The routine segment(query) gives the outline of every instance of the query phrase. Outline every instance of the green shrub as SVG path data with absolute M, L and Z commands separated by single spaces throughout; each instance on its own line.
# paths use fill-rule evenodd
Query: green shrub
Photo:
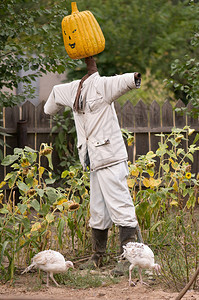
M 77 235 L 78 244 L 85 247 L 86 235 L 86 229 L 82 231 L 83 226 L 87 226 L 84 216 L 84 213 L 88 215 L 86 208 L 89 202 L 85 200 L 80 207 L 78 202 L 81 197 L 88 198 L 86 189 L 88 178 L 85 173 L 81 173 L 80 168 L 71 168 L 68 172 L 69 179 L 66 188 L 55 188 L 51 185 L 56 181 L 52 176 L 52 170 L 53 168 L 51 158 L 52 148 L 45 144 L 41 144 L 40 151 L 36 151 L 28 147 L 23 149 L 17 148 L 14 149 L 14 154 L 6 156 L 2 161 L 2 165 L 6 166 L 10 166 L 11 170 L 0 184 L 0 189 L 7 184 L 9 189 L 6 199 L 3 201 L 4 195 L 2 190 L 0 190 L 0 199 L 1 203 L 0 216 L 0 262 L 2 273 L 2 277 L 7 280 L 13 278 L 16 265 L 19 267 L 29 262 L 32 256 L 38 252 L 51 247 L 57 249 L 62 249 L 72 241 L 73 249 L 75 242 L 75 235 Z M 43 155 L 48 159 L 49 169 L 43 167 L 41 163 Z M 16 187 L 20 195 L 16 202 L 15 195 Z M 68 177 L 65 171 L 62 177 Z M 78 190 L 79 196 L 75 195 Z M 75 178 L 72 183 L 73 174 Z M 82 226 L 80 229 L 80 222 Z

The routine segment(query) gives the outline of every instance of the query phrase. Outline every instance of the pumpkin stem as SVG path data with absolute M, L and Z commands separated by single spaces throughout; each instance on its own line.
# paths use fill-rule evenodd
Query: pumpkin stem
M 72 14 L 74 13 L 78 13 L 79 12 L 77 8 L 76 2 L 71 2 Z

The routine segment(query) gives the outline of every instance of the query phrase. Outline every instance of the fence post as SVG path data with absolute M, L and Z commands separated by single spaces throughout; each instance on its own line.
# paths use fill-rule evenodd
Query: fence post
M 17 123 L 17 144 L 19 148 L 25 148 L 23 147 L 27 146 L 27 120 L 19 120 Z

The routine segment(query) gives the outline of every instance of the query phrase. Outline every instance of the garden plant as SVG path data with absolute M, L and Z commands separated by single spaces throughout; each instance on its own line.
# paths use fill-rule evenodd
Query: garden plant
M 28 147 L 23 149 L 17 148 L 14 149 L 14 154 L 6 156 L 2 162 L 3 166 L 11 166 L 11 170 L 0 184 L 1 189 L 8 184 L 9 191 L 4 198 L 3 190 L 0 191 L 0 198 L 2 207 L 0 211 L 1 216 L 0 221 L 0 254 L 1 252 L 0 260 L 2 275 L 6 280 L 13 280 L 15 268 L 22 266 L 28 262 L 35 253 L 51 247 L 58 250 L 62 249 L 71 242 L 73 250 L 75 246 L 74 236 L 77 234 L 78 240 L 78 244 L 85 247 L 87 222 L 83 217 L 88 205 L 88 174 L 80 172 L 80 167 L 72 167 L 68 170 L 63 172 L 62 176 L 69 183 L 63 188 L 55 188 L 51 186 L 55 181 L 52 177 L 52 170 L 53 168 L 51 158 L 52 148 L 45 144 L 41 144 L 40 151 L 36 151 Z M 43 167 L 41 163 L 44 155 L 48 159 L 49 169 Z M 70 230 L 70 235 L 64 234 L 64 231 L 67 223 Z M 79 208 L 80 198 L 84 197 L 84 201 Z M 19 189 L 19 199 L 16 199 L 16 193 Z M 81 229 L 85 226 L 84 230 Z
M 30 262 L 33 255 L 42 250 L 51 248 L 65 253 L 67 252 L 74 257 L 82 257 L 91 251 L 89 225 L 89 171 L 83 172 L 78 162 L 61 173 L 60 182 L 54 178 L 51 157 L 53 148 L 45 144 L 41 144 L 40 150 L 36 151 L 28 147 L 14 149 L 14 154 L 6 156 L 2 162 L 3 165 L 11 169 L 0 184 L 1 209 L 0 228 L 0 249 L 1 279 L 12 281 L 15 277 L 15 269 L 23 267 Z M 199 175 L 192 173 L 191 167 L 194 163 L 194 159 L 199 149 L 197 145 L 199 134 L 195 134 L 195 140 L 191 144 L 188 139 L 195 131 L 187 126 L 182 129 L 174 128 L 170 134 L 158 134 L 160 139 L 159 147 L 155 152 L 150 151 L 145 155 L 140 156 L 134 163 L 129 162 L 129 174 L 128 183 L 145 243 L 149 244 L 154 251 L 162 267 L 161 281 L 168 286 L 178 290 L 189 280 L 192 273 L 198 266 L 198 234 L 196 209 L 198 201 Z M 110 232 L 107 253 L 117 255 L 117 228 L 113 226 Z M 128 142 L 132 143 L 133 137 L 127 130 L 123 130 L 123 134 L 128 138 Z M 46 159 L 49 167 L 42 167 Z M 186 143 L 187 147 L 185 151 L 181 143 Z M 6 195 L 2 188 L 8 186 Z M 17 188 L 20 196 L 16 200 Z M 60 281 L 64 282 L 64 277 L 60 277 Z
M 145 155 L 140 156 L 134 164 L 129 163 L 130 174 L 128 182 L 134 201 L 137 215 L 143 236 L 144 240 L 151 244 L 159 258 L 162 264 L 162 278 L 166 284 L 175 289 L 183 287 L 184 282 L 188 282 L 193 269 L 197 269 L 198 263 L 199 252 L 198 217 L 196 209 L 199 202 L 199 174 L 193 174 L 191 170 L 191 164 L 194 165 L 194 157 L 197 159 L 199 134 L 196 135 L 193 143 L 189 143 L 189 138 L 195 131 L 186 125 L 183 129 L 173 128 L 171 133 L 167 134 L 156 134 L 162 139 L 159 143 L 159 147 L 155 152 L 150 151 Z M 186 151 L 184 150 L 183 143 L 187 145 Z

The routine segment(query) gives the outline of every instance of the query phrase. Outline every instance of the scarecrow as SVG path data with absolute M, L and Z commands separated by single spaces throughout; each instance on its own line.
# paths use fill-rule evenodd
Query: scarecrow
M 93 15 L 90 11 L 79 12 L 76 5 L 76 2 L 72 2 L 72 11 L 71 15 L 65 17 L 62 21 L 62 31 L 65 48 L 69 56 L 73 59 L 78 59 L 85 58 L 88 72 L 81 80 L 76 80 L 72 82 L 54 86 L 44 107 L 45 114 L 54 114 L 63 106 L 69 106 L 73 111 L 78 141 L 77 145 L 80 161 L 84 170 L 90 169 L 90 219 L 89 224 L 92 230 L 92 236 L 93 254 L 87 265 L 92 265 L 99 268 L 102 264 L 102 258 L 105 253 L 109 228 L 114 224 L 119 227 L 120 250 L 126 243 L 135 241 L 136 233 L 137 220 L 134 207 L 127 184 L 128 168 L 127 160 L 128 156 L 117 117 L 114 107 L 114 101 L 129 90 L 139 88 L 141 83 L 141 75 L 138 73 L 129 73 L 108 77 L 101 77 L 98 72 L 96 64 L 93 56 L 103 51 L 105 47 L 105 40 L 99 25 Z

